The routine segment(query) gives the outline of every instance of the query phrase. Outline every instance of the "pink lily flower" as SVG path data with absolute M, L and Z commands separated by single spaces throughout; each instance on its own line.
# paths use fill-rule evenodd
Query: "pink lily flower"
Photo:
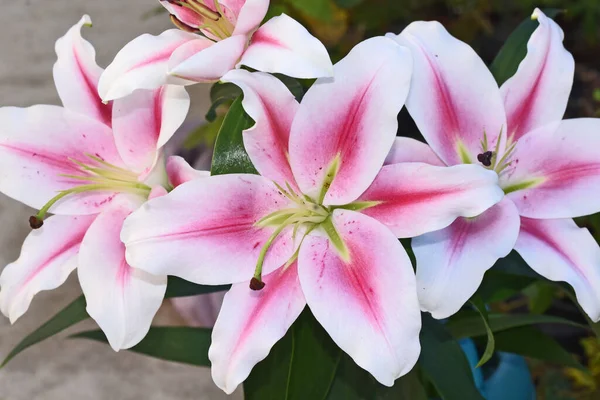
M 38 291 L 53 289 L 61 285 L 73 270 L 77 269 L 78 277 L 87 302 L 87 311 L 105 333 L 114 350 L 128 348 L 138 343 L 146 334 L 164 296 L 167 280 L 165 275 L 157 276 L 130 267 L 125 260 L 125 248 L 120 239 L 121 226 L 126 217 L 149 198 L 165 194 L 172 186 L 187 180 L 196 173 L 181 158 L 170 158 L 166 166 L 160 149 L 185 119 L 189 105 L 189 97 L 183 87 L 169 86 L 153 91 L 138 91 L 132 96 L 104 105 L 99 97 L 96 88 L 102 69 L 95 63 L 95 51 L 91 44 L 81 37 L 81 26 L 92 26 L 89 17 L 85 16 L 56 43 L 58 59 L 54 67 L 54 77 L 57 89 L 64 106 L 38 105 L 28 108 L 0 107 L 0 192 L 41 211 L 29 221 L 34 229 L 26 238 L 19 259 L 5 267 L 0 277 L 0 309 L 13 323 L 25 313 Z M 43 221 L 47 212 L 55 214 Z
M 454 38 L 438 22 L 414 22 L 394 39 L 412 50 L 415 65 L 411 90 L 406 106 L 431 147 L 415 142 L 411 145 L 421 149 L 411 154 L 411 160 L 419 159 L 434 165 L 479 164 L 498 174 L 501 186 L 507 197 L 477 218 L 460 218 L 447 228 L 415 238 L 412 243 L 417 260 L 417 279 L 421 307 L 437 318 L 445 318 L 455 313 L 475 293 L 485 273 L 498 259 L 507 255 L 514 248 L 535 271 L 551 280 L 568 282 L 575 290 L 579 303 L 594 321 L 600 320 L 600 249 L 587 229 L 579 229 L 571 218 L 600 211 L 600 154 L 597 150 L 600 139 L 600 119 L 580 119 L 562 120 L 573 81 L 574 63 L 572 56 L 563 46 L 563 31 L 537 8 L 532 17 L 540 23 L 528 42 L 528 52 L 515 74 L 499 88 L 485 64 L 468 45 Z M 400 155 L 394 161 L 405 162 L 407 157 Z
M 269 7 L 269 0 L 160 0 L 161 4 L 171 13 L 172 20 L 181 30 L 174 29 L 168 30 L 156 37 L 145 33 L 129 43 L 120 51 L 101 77 L 99 88 L 100 95 L 105 102 L 125 96 L 137 89 L 155 89 L 165 84 L 187 85 L 199 82 L 216 82 L 229 71 L 242 65 L 266 72 L 276 72 L 299 78 L 314 78 L 332 76 L 332 65 L 327 51 L 321 42 L 310 34 L 301 24 L 284 14 L 273 18 L 260 27 Z
M 229 72 L 222 80 L 237 84 L 244 92 L 243 107 L 257 124 L 243 133 L 245 147 L 260 175 L 237 174 L 217 176 L 186 183 L 164 197 L 148 202 L 126 220 L 121 237 L 127 248 L 127 259 L 132 265 L 158 275 L 169 274 L 202 284 L 233 283 L 214 326 L 210 356 L 214 382 L 229 394 L 246 378 L 255 364 L 266 357 L 273 345 L 282 337 L 306 305 L 339 346 L 381 383 L 391 386 L 397 378 L 411 370 L 419 356 L 420 315 L 412 266 L 395 232 L 413 236 L 451 223 L 456 217 L 476 215 L 503 198 L 495 174 L 478 166 L 436 167 L 419 162 L 382 167 L 397 134 L 397 117 L 408 93 L 412 61 L 408 51 L 386 38 L 373 38 L 358 45 L 334 67 L 335 79 L 319 79 L 307 92 L 301 105 L 280 81 L 267 74 L 238 70 Z M 385 224 L 397 227 L 391 231 Z

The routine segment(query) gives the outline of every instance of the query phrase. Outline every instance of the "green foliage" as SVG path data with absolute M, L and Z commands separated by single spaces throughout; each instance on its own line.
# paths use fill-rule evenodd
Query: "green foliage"
M 330 0 L 285 0 L 286 3 L 290 5 L 303 14 L 317 19 L 323 21 L 324 23 L 332 21 L 333 14 Z
M 341 354 L 340 349 L 336 346 L 313 316 L 307 306 L 283 339 L 274 346 L 267 358 L 255 366 L 251 374 L 244 384 L 245 398 L 249 400 L 276 399 L 288 400 L 323 399 L 327 396 L 336 373 Z
M 209 367 L 208 351 L 211 341 L 211 329 L 204 328 L 182 327 L 152 327 L 146 336 L 140 343 L 128 350 L 137 353 L 143 354 L 151 357 L 169 361 L 192 365 Z M 71 338 L 88 339 L 104 343 L 108 343 L 105 334 L 100 330 L 93 330 L 72 335 Z
M 495 346 L 495 342 L 494 335 L 490 326 L 488 312 L 483 302 L 480 298 L 476 298 L 470 301 L 480 315 L 486 330 L 487 337 L 487 341 L 485 349 L 483 354 L 476 366 L 478 368 L 480 367 L 490 360 L 493 355 Z
M 483 399 L 475 385 L 469 364 L 460 346 L 444 326 L 427 314 L 423 314 L 423 327 L 421 333 L 421 343 L 422 347 L 419 362 L 426 377 L 433 385 L 443 400 Z
M 536 328 L 529 326 L 525 326 L 500 332 L 495 337 L 497 350 L 521 355 L 527 357 L 548 362 L 571 367 L 582 370 L 586 370 L 574 357 L 553 339 Z
M 88 318 L 88 315 L 85 309 L 86 304 L 83 296 L 81 296 L 74 301 L 20 342 L 8 355 L 3 361 L 2 366 L 6 364 L 17 355 L 28 348 L 44 340 L 61 332 L 71 326 Z
M 567 325 L 588 330 L 587 326 L 559 317 L 545 315 L 525 314 L 502 314 L 490 313 L 488 316 L 489 329 L 494 333 L 519 327 L 528 326 L 538 324 L 558 324 Z M 482 320 L 481 316 L 473 312 L 461 312 L 448 321 L 446 327 L 456 339 L 487 335 L 488 330 Z
M 12 350 L 2 363 L 2 366 L 6 365 L 10 360 L 23 351 L 30 347 L 47 339 L 88 318 L 85 299 L 82 295 L 33 332 L 27 336 Z M 197 285 L 176 277 L 169 277 L 166 293 L 166 298 L 194 296 L 193 295 L 205 294 L 227 290 L 230 285 L 212 286 Z
M 244 147 L 242 135 L 243 131 L 249 128 L 253 125 L 253 121 L 245 112 L 242 105 L 242 97 L 238 97 L 231 106 L 224 120 L 219 132 L 215 145 L 211 170 L 211 175 L 216 175 L 238 173 L 245 173 L 258 174 L 252 163 Z

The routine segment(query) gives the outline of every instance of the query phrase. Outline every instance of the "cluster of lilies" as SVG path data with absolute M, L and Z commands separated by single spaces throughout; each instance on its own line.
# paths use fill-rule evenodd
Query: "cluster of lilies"
M 94 47 L 81 37 L 81 28 L 92 24 L 87 15 L 57 41 L 54 80 L 63 106 L 37 105 L 28 108 L 0 107 L 0 192 L 40 211 L 29 220 L 33 229 L 25 241 L 19 259 L 5 267 L 0 278 L 0 310 L 14 322 L 25 313 L 36 293 L 60 286 L 75 268 L 91 315 L 115 350 L 131 348 L 144 338 L 165 294 L 168 274 L 202 285 L 231 284 L 214 327 L 209 354 L 214 382 L 227 393 L 233 392 L 285 333 L 306 305 L 340 348 L 381 383 L 389 386 L 414 367 L 420 352 L 421 310 L 441 320 L 455 314 L 477 290 L 486 271 L 514 248 L 535 271 L 551 280 L 567 282 L 574 288 L 579 303 L 593 321 L 600 320 L 600 248 L 587 230 L 578 228 L 572 218 L 600 211 L 600 119 L 563 119 L 574 75 L 574 59 L 563 46 L 563 31 L 537 8 L 532 17 L 539 22 L 516 74 L 499 88 L 481 58 L 466 44 L 451 36 L 439 22 L 414 22 L 400 33 L 366 39 L 334 66 L 324 46 L 300 24 L 284 14 L 264 22 L 269 0 L 162 0 L 177 28 L 155 36 L 144 34 L 127 44 L 104 71 L 96 64 Z M 235 83 L 243 92 L 243 108 L 255 123 L 242 134 L 245 148 L 258 174 L 211 175 L 191 168 L 181 157 L 166 157 L 163 148 L 187 116 L 190 102 L 185 85 L 217 81 Z M 272 72 L 299 78 L 318 78 L 300 103 Z M 397 136 L 399 112 L 405 105 L 427 143 Z M 412 238 L 416 271 L 398 238 Z

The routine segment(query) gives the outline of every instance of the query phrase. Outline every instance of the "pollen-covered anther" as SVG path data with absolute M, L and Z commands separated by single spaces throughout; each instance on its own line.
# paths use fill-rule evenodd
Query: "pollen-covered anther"
M 258 291 L 262 290 L 265 286 L 265 283 L 262 281 L 254 277 L 253 277 L 250 282 L 250 286 L 249 284 L 250 289 L 254 291 Z
M 36 216 L 30 216 L 29 219 L 29 223 L 31 228 L 35 230 L 38 229 L 40 229 L 43 225 L 44 224 L 43 219 L 41 219 Z
M 493 152 L 489 151 L 484 152 L 477 155 L 477 160 L 483 165 L 489 168 L 492 164 Z

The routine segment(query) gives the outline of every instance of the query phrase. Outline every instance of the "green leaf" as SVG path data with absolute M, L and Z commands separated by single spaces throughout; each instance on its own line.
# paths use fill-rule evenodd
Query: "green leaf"
M 554 300 L 557 289 L 556 284 L 542 281 L 538 281 L 525 289 L 524 293 L 528 298 L 529 311 L 534 314 L 544 314 L 550 307 Z
M 174 276 L 168 276 L 168 284 L 165 296 L 165 298 L 183 297 L 187 297 L 196 295 L 205 294 L 229 290 L 230 285 L 209 286 L 205 285 L 199 285 Z
M 325 331 L 311 314 L 310 310 L 306 308 L 282 340 L 275 345 L 267 358 L 255 366 L 252 372 L 244 384 L 245 400 L 281 399 L 288 400 L 324 399 L 329 390 L 339 362 L 341 351 L 333 342 Z
M 585 319 L 595 335 L 600 341 L 600 322 L 594 322 L 583 309 L 579 303 L 573 290 L 570 286 L 566 284 L 562 284 L 557 282 L 557 286 L 568 296 L 571 301 L 578 309 Z
M 585 370 L 585 368 L 568 352 L 553 339 L 532 326 L 525 326 L 500 332 L 496 336 L 496 350 L 520 355 L 544 361 L 572 367 Z
M 484 353 L 478 363 L 477 362 L 476 368 L 480 367 L 490 360 L 493 355 L 494 351 L 495 344 L 494 335 L 489 324 L 488 313 L 484 303 L 480 298 L 474 298 L 471 302 L 477 311 L 480 315 L 485 327 L 487 336 L 487 341 Z
M 398 399 L 415 400 L 426 400 L 427 398 L 425 391 L 418 374 L 418 367 L 413 368 L 411 372 L 397 380 L 393 387 L 387 387 L 379 383 L 365 370 L 356 365 L 352 359 L 347 355 L 343 354 L 336 376 L 326 400 L 394 400 Z
M 208 351 L 211 341 L 211 329 L 207 328 L 179 327 L 151 327 L 148 333 L 140 343 L 128 350 L 155 358 L 170 361 L 198 366 L 211 366 L 210 362 L 208 358 Z M 102 330 L 93 330 L 72 335 L 71 338 L 79 338 L 88 339 L 104 343 L 108 342 Z
M 302 84 L 296 79 L 282 74 L 276 73 L 272 74 L 281 81 L 295 97 L 300 102 L 303 97 L 305 92 Z
M 447 400 L 460 400 L 469 399 L 480 400 L 484 399 L 476 387 L 470 366 L 460 346 L 441 323 L 435 320 L 429 314 L 422 314 L 423 320 L 423 325 L 420 336 L 422 349 L 419 361 L 424 373 L 436 389 L 442 399 Z
M 537 279 L 532 277 L 503 272 L 493 268 L 486 272 L 482 283 L 477 291 L 477 295 L 486 303 L 490 303 L 502 301 L 519 293 L 529 286 L 537 281 Z
M 5 359 L 1 366 L 5 365 L 14 357 L 26 349 L 49 338 L 82 321 L 89 318 L 86 309 L 86 304 L 84 296 L 82 295 L 33 332 L 24 338 L 9 354 Z M 211 293 L 230 289 L 230 285 L 212 286 L 197 285 L 179 278 L 170 276 L 169 278 L 165 298 L 193 296 L 194 295 Z
M 489 326 L 494 333 L 514 328 L 538 324 L 564 324 L 581 328 L 587 329 L 586 326 L 563 318 L 545 315 L 519 314 L 489 314 L 488 317 Z M 462 313 L 450 319 L 446 325 L 446 327 L 453 336 L 458 339 L 470 337 L 483 336 L 487 334 L 487 330 L 480 316 L 472 313 Z
M 329 0 L 286 0 L 286 2 L 299 11 L 304 14 L 310 17 L 315 18 L 323 22 L 331 22 L 333 19 L 333 11 L 332 6 Z
M 489 68 L 500 86 L 507 80 L 514 75 L 520 63 L 527 54 L 527 43 L 531 35 L 538 26 L 538 22 L 528 17 L 516 28 L 508 38 Z M 555 9 L 544 9 L 543 11 L 548 17 L 553 18 L 561 12 L 561 10 Z
M 239 87 L 232 83 L 226 82 L 217 82 L 211 87 L 210 96 L 212 104 L 210 108 L 205 117 L 207 121 L 212 122 L 216 120 L 217 116 L 217 111 L 218 107 L 229 102 L 231 102 L 242 95 L 242 91 Z
M 245 112 L 242 105 L 242 97 L 238 97 L 231 106 L 224 120 L 218 135 L 215 145 L 211 171 L 211 175 L 216 175 L 238 173 L 243 173 L 258 174 L 252 163 L 243 145 L 242 132 L 252 126 L 253 122 L 251 118 Z
M 335 2 L 339 7 L 349 9 L 347 8 L 352 8 L 364 2 L 366 0 L 335 0 Z
M 13 358 L 24 350 L 70 327 L 71 326 L 88 318 L 84 296 L 81 296 L 74 301 L 20 342 L 8 355 L 4 360 L 1 366 L 5 365 Z

